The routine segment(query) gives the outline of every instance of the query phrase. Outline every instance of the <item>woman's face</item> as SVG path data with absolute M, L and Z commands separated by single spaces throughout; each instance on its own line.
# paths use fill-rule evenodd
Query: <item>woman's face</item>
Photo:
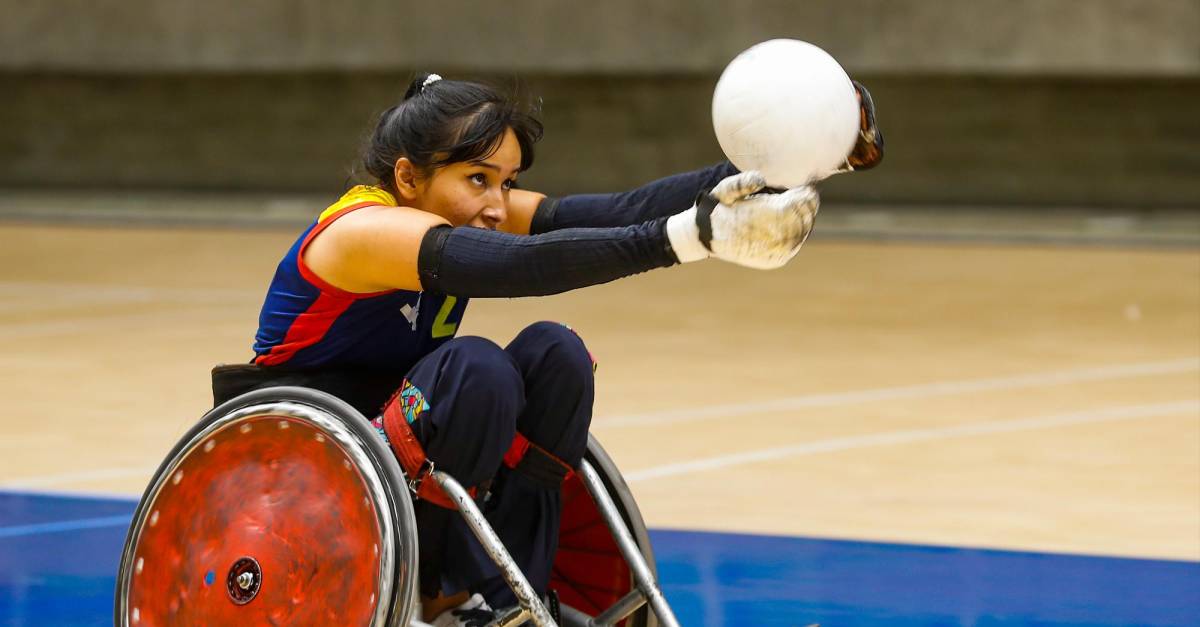
M 508 129 L 495 152 L 479 161 L 454 163 L 435 170 L 431 176 L 416 181 L 416 207 L 443 217 L 454 226 L 469 226 L 495 230 L 507 217 L 510 190 L 515 182 L 521 163 L 521 149 L 513 131 Z

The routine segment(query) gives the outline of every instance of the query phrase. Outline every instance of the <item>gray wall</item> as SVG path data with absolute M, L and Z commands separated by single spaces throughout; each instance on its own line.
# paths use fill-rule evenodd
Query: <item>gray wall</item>
M 1187 0 L 507 0 L 503 2 L 362 0 L 5 0 L 0 25 L 0 68 L 19 70 L 81 70 L 105 72 L 379 70 L 414 67 L 501 72 L 638 74 L 717 73 L 734 54 L 755 42 L 772 37 L 797 37 L 825 47 L 853 71 L 878 74 L 941 73 L 1195 76 L 1200 73 L 1200 2 Z
M 528 184 L 554 193 L 619 189 L 720 158 L 708 116 L 712 86 L 727 60 L 751 43 L 774 36 L 800 37 L 824 46 L 873 89 L 889 145 L 888 158 L 879 170 L 833 180 L 825 188 L 826 199 L 861 202 L 1163 207 L 1200 207 L 1200 74 L 1200 0 L 907 0 L 638 2 L 622 0 L 596 3 L 514 0 L 504 3 L 401 3 L 378 0 L 213 2 L 64 0 L 57 2 L 1 2 L 0 97 L 0 186 L 337 191 L 346 181 L 360 140 L 376 114 L 399 96 L 416 68 L 490 79 L 542 97 L 547 134 Z

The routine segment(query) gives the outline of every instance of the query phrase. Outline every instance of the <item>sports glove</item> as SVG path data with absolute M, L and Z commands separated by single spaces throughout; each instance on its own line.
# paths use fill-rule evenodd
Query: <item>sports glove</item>
M 667 219 L 666 232 L 672 248 L 680 262 L 689 262 L 713 256 L 726 261 L 757 269 L 771 269 L 781 267 L 795 255 L 811 231 L 819 208 L 819 195 L 813 187 L 807 185 L 776 193 L 758 193 L 767 185 L 764 178 L 758 171 L 748 171 L 725 178 L 707 194 L 702 193 L 693 207 Z

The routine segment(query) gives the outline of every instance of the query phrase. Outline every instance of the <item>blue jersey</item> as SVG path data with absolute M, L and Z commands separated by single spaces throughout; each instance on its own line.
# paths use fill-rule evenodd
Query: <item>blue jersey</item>
M 303 260 L 304 250 L 316 235 L 343 215 L 368 206 L 397 206 L 392 194 L 376 187 L 356 186 L 322 213 L 300 236 L 280 263 L 270 286 L 260 314 L 260 323 L 254 345 L 255 363 L 261 366 L 283 366 L 301 368 L 344 367 L 407 371 L 421 358 L 455 335 L 467 304 L 467 299 L 435 293 L 395 290 L 363 294 L 347 292 L 325 282 L 308 268 Z

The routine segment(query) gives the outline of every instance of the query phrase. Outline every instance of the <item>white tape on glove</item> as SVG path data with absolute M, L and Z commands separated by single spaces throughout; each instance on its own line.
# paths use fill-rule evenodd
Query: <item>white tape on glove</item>
M 811 232 L 819 207 L 819 195 L 813 187 L 805 185 L 779 193 L 759 193 L 767 184 L 759 172 L 748 171 L 725 178 L 709 193 L 701 196 L 693 207 L 668 219 L 666 230 L 673 249 L 681 262 L 695 261 L 710 256 L 755 269 L 771 269 L 783 266 L 796 254 Z

